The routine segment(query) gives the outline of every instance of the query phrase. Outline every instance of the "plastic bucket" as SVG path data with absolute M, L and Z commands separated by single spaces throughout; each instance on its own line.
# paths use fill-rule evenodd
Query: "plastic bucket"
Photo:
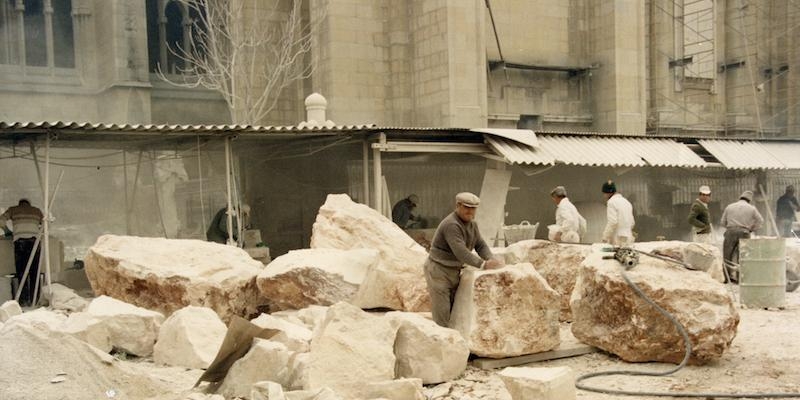
M 785 242 L 783 238 L 740 239 L 740 272 L 739 276 L 740 300 L 742 305 L 752 308 L 783 307 L 785 303 L 786 277 Z

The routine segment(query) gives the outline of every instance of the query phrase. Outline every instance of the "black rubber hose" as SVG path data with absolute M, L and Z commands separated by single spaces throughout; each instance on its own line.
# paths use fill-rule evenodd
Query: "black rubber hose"
M 661 377 L 670 375 L 682 369 L 688 362 L 691 355 L 691 342 L 684 326 L 671 314 L 652 300 L 633 282 L 629 279 L 624 268 L 621 272 L 623 278 L 630 287 L 645 301 L 670 320 L 683 338 L 685 350 L 684 357 L 679 365 L 669 370 L 661 372 L 651 372 L 631 370 L 614 370 L 590 373 L 577 377 L 575 385 L 578 389 L 597 393 L 613 395 L 634 396 L 668 397 L 691 398 L 800 398 L 800 393 L 737 393 L 671 392 L 654 392 L 611 389 L 587 385 L 582 382 L 593 377 L 618 375 L 631 376 L 650 376 Z M 633 249 L 639 253 L 659 259 L 673 262 L 680 265 L 685 263 L 667 257 L 663 257 Z

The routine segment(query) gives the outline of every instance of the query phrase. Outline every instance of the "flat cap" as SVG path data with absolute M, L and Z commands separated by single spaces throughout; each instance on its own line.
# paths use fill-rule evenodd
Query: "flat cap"
M 480 202 L 479 197 L 472 193 L 468 192 L 462 192 L 457 194 L 455 198 L 457 203 L 459 203 L 467 207 L 474 208 L 479 206 Z
M 703 185 L 699 187 L 699 193 L 702 194 L 707 194 L 705 195 L 711 194 L 711 190 L 709 186 L 705 185 Z
M 553 189 L 550 191 L 551 196 L 564 197 L 568 196 L 567 195 L 566 190 L 563 186 L 558 186 Z
M 748 202 L 752 202 L 753 196 L 753 192 L 749 190 L 745 190 L 740 196 L 740 199 L 744 199 L 748 201 Z

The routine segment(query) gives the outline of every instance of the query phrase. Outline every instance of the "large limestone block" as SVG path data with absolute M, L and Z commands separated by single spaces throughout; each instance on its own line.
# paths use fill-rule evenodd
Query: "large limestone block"
M 229 321 L 232 315 L 245 316 L 256 313 L 256 307 L 261 303 L 255 280 L 263 265 L 238 248 L 206 241 L 102 235 L 89 250 L 85 259 L 86 274 L 96 295 L 108 295 L 144 308 L 155 310 L 167 315 L 188 305 L 208 307 L 214 310 L 223 321 Z
M 362 248 L 379 250 L 381 261 L 370 269 L 361 285 L 353 303 L 362 308 L 375 308 L 382 307 L 405 311 L 430 311 L 430 301 L 424 277 L 423 265 L 427 255 L 425 250 L 391 221 L 376 211 L 362 204 L 355 203 L 345 194 L 328 195 L 325 203 L 321 206 L 312 230 L 311 248 L 357 249 Z
M 404 400 L 426 400 L 426 396 L 422 393 L 422 380 L 415 378 L 404 378 L 406 379 L 388 380 L 390 381 L 368 383 L 366 386 L 366 393 L 364 398 L 369 399 Z
M 153 359 L 156 363 L 196 369 L 206 369 L 215 358 L 222 344 L 228 329 L 212 309 L 204 307 L 188 306 L 171 315 L 161 326 L 154 349 Z
M 634 362 L 656 361 L 678 363 L 684 356 L 683 339 L 670 321 L 635 293 L 623 278 L 621 265 L 615 260 L 601 259 L 607 253 L 595 252 L 587 257 L 579 274 L 572 300 L 573 321 L 571 329 L 575 337 L 583 342 L 617 355 L 624 360 Z M 642 255 L 637 266 L 627 272 L 627 276 L 649 297 L 676 318 L 686 329 L 692 343 L 691 364 L 702 364 L 720 357 L 735 337 L 739 319 L 733 300 L 722 284 L 714 280 L 705 272 L 689 270 L 671 263 Z
M 307 352 L 309 348 L 309 344 L 312 337 L 312 333 L 309 329 L 302 325 L 297 325 L 282 319 L 266 314 L 261 314 L 259 317 L 252 320 L 250 322 L 262 328 L 277 330 L 278 332 L 269 339 L 272 341 L 283 343 L 290 351 L 299 352 Z
M 528 262 L 508 266 L 495 270 L 478 270 L 470 268 L 463 270 L 452 311 L 450 326 L 459 331 L 466 340 L 472 353 L 483 357 L 502 358 L 547 351 L 557 347 L 560 342 L 558 321 L 560 296 Z
M 517 368 L 510 367 L 502 370 L 498 374 L 513 400 L 528 400 L 532 399 L 551 400 L 572 400 L 576 399 L 575 378 L 573 371 L 568 367 L 540 368 L 521 367 Z
M 22 310 L 18 302 L 14 300 L 8 300 L 3 303 L 0 307 L 0 322 L 4 322 L 10 319 L 11 317 L 22 314 Z
M 561 302 L 560 321 L 571 321 L 570 299 L 581 264 L 591 250 L 590 246 L 558 243 L 542 240 L 525 240 L 513 244 L 505 249 L 505 260 L 506 264 L 528 263 L 532 264 L 539 274 L 543 276 L 550 286 L 560 294 Z
M 342 396 L 349 399 L 361 397 L 366 383 L 392 380 L 395 376 L 395 358 L 393 350 L 396 336 L 396 331 L 386 319 L 371 315 L 350 304 L 342 302 L 330 307 L 323 325 L 316 331 L 311 343 L 310 357 L 307 369 L 307 390 L 328 386 Z
M 384 315 L 397 330 L 397 335 L 394 347 L 396 359 L 396 377 L 421 379 L 423 384 L 432 384 L 455 380 L 465 371 L 470 351 L 467 343 L 458 331 L 440 326 L 431 320 L 415 313 L 399 312 L 391 312 Z
M 109 343 L 116 349 L 142 357 L 151 355 L 164 317 L 161 313 L 149 310 L 106 296 L 101 296 L 94 299 L 86 309 L 92 324 L 99 330 L 104 330 L 109 336 Z
M 352 301 L 368 270 L 374 267 L 379 261 L 378 250 L 370 249 L 341 250 L 337 249 L 303 249 L 292 251 L 277 258 L 261 271 L 257 278 L 257 286 L 268 303 L 270 312 L 288 309 L 300 309 L 313 305 L 330 305 L 340 301 Z
M 247 398 L 254 384 L 261 381 L 269 381 L 277 383 L 283 386 L 288 383 L 289 371 L 288 372 L 289 351 L 283 344 L 269 341 L 264 339 L 255 338 L 249 351 L 232 365 L 217 392 L 228 398 L 238 397 Z
M 697 270 L 704 271 L 708 274 L 715 280 L 719 282 L 724 282 L 723 268 L 723 259 L 721 250 L 716 246 L 710 244 L 678 241 L 655 241 L 651 242 L 642 242 L 633 244 L 633 248 L 647 253 L 652 253 L 669 257 L 690 265 Z

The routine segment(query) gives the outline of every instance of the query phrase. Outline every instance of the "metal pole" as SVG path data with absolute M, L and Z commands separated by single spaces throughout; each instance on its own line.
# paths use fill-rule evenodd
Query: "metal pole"
M 30 147 L 31 153 L 33 157 L 37 174 L 41 191 L 42 191 L 42 195 L 44 196 L 44 191 L 43 180 L 41 172 L 39 165 L 37 153 L 36 151 L 34 142 L 30 142 Z
M 126 235 L 130 235 L 130 215 L 128 211 L 129 209 L 128 187 L 127 184 L 128 180 L 127 167 L 126 156 L 126 152 L 124 149 L 122 152 L 123 168 L 123 172 L 124 180 L 123 178 L 124 192 L 124 201 L 125 217 L 126 231 Z
M 368 205 L 370 204 L 369 185 L 369 143 L 366 139 L 363 141 L 362 152 L 362 167 L 363 189 L 363 204 Z
M 51 281 L 50 251 L 49 244 L 49 213 L 50 209 L 49 198 L 49 190 L 50 154 L 49 150 L 50 146 L 50 134 L 48 133 L 46 137 L 45 157 L 44 204 L 45 209 L 44 212 L 43 231 L 44 239 L 44 252 L 46 273 L 46 277 L 49 294 L 52 294 Z M 37 273 L 36 279 L 37 285 L 39 277 Z
M 198 174 L 200 194 L 200 201 L 202 221 L 201 224 L 203 233 L 206 231 L 206 215 L 204 203 L 203 177 L 202 170 L 202 166 L 200 146 L 200 137 L 198 134 L 197 139 L 197 156 Z
M 156 156 L 155 151 L 151 151 L 151 173 L 153 184 L 154 194 L 156 206 L 158 213 L 159 218 L 165 238 L 169 238 L 167 232 L 165 224 L 161 207 L 160 200 L 157 187 L 158 183 L 156 176 L 155 170 L 156 166 Z
M 377 147 L 373 149 L 373 165 L 374 201 L 373 208 L 381 214 L 382 202 L 382 176 L 381 153 L 381 147 Z M 379 137 L 379 145 L 385 145 L 386 141 L 386 135 L 382 132 Z
M 232 209 L 231 186 L 231 159 L 230 136 L 225 137 L 225 155 L 226 177 L 227 199 L 227 229 L 228 235 L 227 242 L 228 246 L 233 244 L 232 235 L 233 226 L 232 219 Z

